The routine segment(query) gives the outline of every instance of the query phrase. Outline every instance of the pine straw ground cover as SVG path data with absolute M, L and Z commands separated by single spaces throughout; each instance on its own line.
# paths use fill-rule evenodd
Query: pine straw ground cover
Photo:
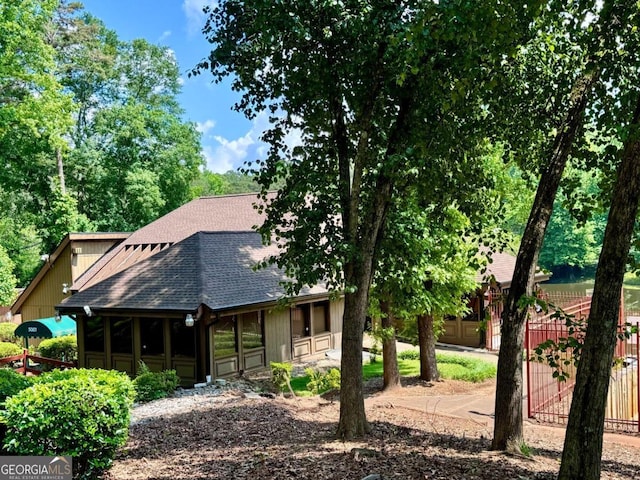
M 214 393 L 206 389 L 199 394 L 160 400 L 135 408 L 129 442 L 120 452 L 106 478 L 111 480 L 162 479 L 358 479 L 376 473 L 387 479 L 554 479 L 559 466 L 563 429 L 526 424 L 526 438 L 535 455 L 531 458 L 508 456 L 488 451 L 491 432 L 489 423 L 437 415 L 394 406 L 389 395 L 375 393 L 375 385 L 369 384 L 367 403 L 368 418 L 373 428 L 372 434 L 364 441 L 343 442 L 335 440 L 334 433 L 339 411 L 339 403 L 319 397 L 298 399 L 262 398 L 236 390 Z M 603 479 L 640 479 L 640 448 L 605 441 Z M 431 388 L 416 383 L 404 389 L 408 395 L 437 395 L 462 392 L 470 388 L 477 392 L 478 387 L 450 381 L 436 384 Z

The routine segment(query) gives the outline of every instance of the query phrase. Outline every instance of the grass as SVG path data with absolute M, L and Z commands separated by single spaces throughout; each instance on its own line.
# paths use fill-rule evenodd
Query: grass
M 493 363 L 480 359 L 461 355 L 443 354 L 436 354 L 437 359 L 438 369 L 443 379 L 459 380 L 477 383 L 495 377 L 496 373 L 496 367 Z M 399 359 L 398 364 L 400 375 L 404 377 L 418 376 L 420 372 L 419 360 L 411 359 Z M 383 373 L 383 364 L 381 358 L 375 363 L 368 363 L 363 365 L 363 379 L 367 380 L 378 377 L 382 377 Z M 306 375 L 292 378 L 291 383 L 292 388 L 297 396 L 310 396 L 311 394 L 305 387 L 310 378 Z

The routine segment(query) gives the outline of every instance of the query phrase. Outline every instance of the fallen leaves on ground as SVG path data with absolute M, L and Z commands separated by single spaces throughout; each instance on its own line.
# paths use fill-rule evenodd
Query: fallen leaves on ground
M 528 425 L 526 429 L 527 442 L 535 454 L 531 458 L 512 456 L 488 451 L 490 434 L 487 425 L 472 420 L 442 416 L 396 407 L 380 396 L 368 404 L 368 419 L 372 427 L 372 434 L 364 440 L 345 442 L 336 440 L 334 435 L 339 413 L 339 404 L 320 398 L 289 399 L 245 398 L 241 395 L 226 393 L 213 398 L 203 395 L 201 399 L 192 398 L 188 409 L 171 409 L 173 398 L 157 404 L 159 411 L 137 421 L 131 428 L 129 442 L 120 452 L 106 478 L 112 480 L 154 479 L 159 480 L 200 479 L 341 479 L 358 480 L 372 474 L 379 474 L 384 479 L 470 479 L 509 479 L 552 480 L 557 475 L 562 447 L 563 429 Z M 605 443 L 602 478 L 611 480 L 640 478 L 640 448 Z

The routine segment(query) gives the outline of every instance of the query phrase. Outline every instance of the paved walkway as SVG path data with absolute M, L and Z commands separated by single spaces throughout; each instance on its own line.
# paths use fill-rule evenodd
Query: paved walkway
M 482 389 L 482 393 L 472 394 L 424 396 L 406 396 L 401 393 L 384 395 L 384 402 L 397 406 L 431 414 L 444 415 L 467 419 L 473 422 L 486 426 L 491 435 L 493 431 L 495 396 L 495 389 Z M 480 358 L 497 364 L 498 356 L 496 352 L 491 352 L 484 349 L 464 347 L 438 343 L 436 347 L 436 353 L 453 353 Z M 640 436 L 605 433 L 604 440 L 608 442 L 640 448 Z M 526 375 L 524 379 L 523 415 L 526 430 L 527 424 L 539 428 L 545 428 L 554 429 L 554 431 L 563 430 L 563 426 L 544 426 L 537 424 L 535 420 L 527 418 Z M 398 351 L 418 348 L 409 344 L 398 342 L 397 347 Z M 365 335 L 365 348 L 371 340 Z M 375 401 L 368 398 L 368 402 Z

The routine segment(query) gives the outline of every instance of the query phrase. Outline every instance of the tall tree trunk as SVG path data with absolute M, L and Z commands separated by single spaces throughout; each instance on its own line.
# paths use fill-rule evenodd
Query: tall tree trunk
M 640 199 L 640 99 L 634 115 L 629 139 L 626 143 L 622 159 L 618 169 L 608 220 L 597 270 L 586 336 L 577 371 L 576 381 L 566 433 L 559 479 L 595 480 L 600 478 L 604 420 L 613 356 L 617 339 L 617 332 L 622 284 Z
M 64 169 L 62 153 L 60 148 L 57 148 L 56 153 L 56 158 L 58 174 L 60 184 L 60 188 L 62 195 L 66 194 L 66 187 Z
M 427 381 L 438 381 L 440 377 L 437 368 L 436 354 L 435 347 L 436 341 L 434 327 L 434 322 L 433 315 L 420 315 L 417 320 L 418 324 L 419 351 L 420 353 L 420 379 Z
M 381 325 L 383 330 L 382 342 L 383 352 L 383 390 L 389 390 L 402 387 L 398 365 L 396 340 L 394 320 L 391 311 L 390 306 L 388 302 L 381 302 L 381 308 L 384 315 L 381 321 Z
M 362 365 L 362 352 L 364 321 L 368 304 L 368 290 L 358 289 L 355 293 L 345 294 L 345 308 L 343 321 L 342 344 L 341 371 L 340 406 L 340 415 L 337 433 L 338 438 L 349 439 L 363 436 L 371 430 L 366 418 L 364 403 Z
M 510 289 L 506 299 L 502 316 L 501 339 L 498 363 L 495 406 L 494 436 L 491 448 L 495 450 L 518 451 L 523 442 L 523 408 L 522 393 L 523 386 L 522 353 L 524 345 L 524 333 L 527 310 L 519 307 L 519 300 L 526 295 L 532 295 L 538 256 L 549 220 L 551 216 L 556 195 L 576 133 L 582 124 L 582 117 L 591 91 L 596 78 L 596 74 L 590 73 L 578 79 L 572 91 L 570 106 L 562 126 L 555 138 L 551 158 L 541 176 L 532 208 L 521 242 Z

